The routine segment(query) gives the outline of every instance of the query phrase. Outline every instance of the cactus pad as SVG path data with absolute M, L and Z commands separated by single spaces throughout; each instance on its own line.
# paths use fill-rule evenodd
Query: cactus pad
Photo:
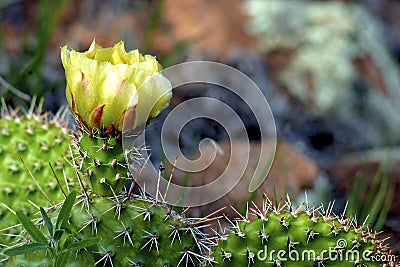
M 213 266 L 280 266 L 284 267 L 295 266 L 311 267 L 316 266 L 394 266 L 396 260 L 383 240 L 379 238 L 377 233 L 368 229 L 367 225 L 356 225 L 354 220 L 332 214 L 332 206 L 316 208 L 310 208 L 305 204 L 297 209 L 293 209 L 289 199 L 284 207 L 275 207 L 270 201 L 266 201 L 261 209 L 257 207 L 250 210 L 257 217 L 251 220 L 243 218 L 231 223 L 232 227 L 228 235 L 223 235 L 214 249 L 213 256 Z
M 1 165 L 0 172 L 0 212 L 0 241 L 4 242 L 10 238 L 14 232 L 6 228 L 19 223 L 18 219 L 7 208 L 21 211 L 29 215 L 38 210 L 29 201 L 41 206 L 49 203 L 39 189 L 44 190 L 51 201 L 57 202 L 63 199 L 63 196 L 49 163 L 66 191 L 66 183 L 69 183 L 75 172 L 68 164 L 65 158 L 68 154 L 71 137 L 64 119 L 66 112 L 61 111 L 54 116 L 43 112 L 40 107 L 34 112 L 35 103 L 33 102 L 30 110 L 21 115 L 21 111 L 6 108 L 4 101 L 1 108 L 0 125 L 0 161 Z

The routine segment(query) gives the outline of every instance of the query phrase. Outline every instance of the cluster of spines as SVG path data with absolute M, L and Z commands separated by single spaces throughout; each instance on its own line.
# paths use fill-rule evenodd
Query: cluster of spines
M 243 216 L 233 221 L 228 219 L 230 225 L 228 233 L 218 234 L 219 238 L 213 250 L 212 266 L 227 266 L 240 263 L 249 266 L 296 266 L 299 262 L 281 261 L 277 258 L 273 259 L 268 258 L 263 261 L 257 258 L 257 254 L 260 250 L 264 250 L 266 245 L 269 250 L 297 250 L 315 250 L 317 257 L 311 262 L 300 262 L 305 266 L 397 266 L 398 261 L 391 251 L 385 239 L 378 238 L 380 233 L 372 231 L 364 224 L 358 225 L 354 218 L 346 218 L 344 214 L 336 215 L 332 212 L 333 203 L 329 204 L 326 209 L 322 206 L 310 208 L 309 204 L 303 204 L 294 210 L 289 197 L 283 206 L 275 205 L 266 197 L 261 208 L 255 205 Z M 378 255 L 383 260 L 379 262 L 365 262 L 361 257 L 353 262 L 339 261 L 332 261 L 326 257 L 319 257 L 318 253 L 331 247 L 344 250 L 369 250 L 372 256 Z M 335 247 L 340 240 L 345 241 L 344 247 Z

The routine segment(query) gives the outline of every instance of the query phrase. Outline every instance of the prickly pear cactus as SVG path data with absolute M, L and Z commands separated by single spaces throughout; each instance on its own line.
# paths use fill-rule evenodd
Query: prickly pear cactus
M 252 213 L 257 217 L 252 220 L 242 218 L 232 223 L 232 227 L 229 234 L 221 237 L 213 252 L 213 266 L 302 266 L 306 267 L 323 266 L 395 266 L 395 258 L 384 241 L 378 237 L 378 233 L 371 231 L 366 225 L 356 225 L 352 219 L 334 215 L 331 211 L 332 206 L 315 208 L 310 208 L 305 205 L 294 210 L 289 199 L 284 207 L 275 207 L 270 201 L 266 201 L 261 209 L 257 207 L 253 208 Z
M 150 198 L 137 196 L 130 198 L 127 194 L 113 197 L 94 197 L 89 199 L 87 195 L 79 196 L 71 214 L 66 231 L 73 234 L 75 242 L 81 242 L 98 237 L 101 241 L 97 244 L 75 252 L 68 257 L 67 266 L 149 266 L 153 267 L 176 266 L 198 266 L 203 260 L 202 252 L 207 248 L 204 244 L 205 237 L 197 226 L 201 221 L 188 220 L 165 205 Z M 51 254 L 40 251 L 11 257 L 5 262 L 5 266 L 51 266 Z M 20 244 L 32 241 L 30 235 L 25 235 Z M 55 211 L 49 211 L 50 216 L 56 217 L 60 210 L 59 208 Z M 45 226 L 41 220 L 40 228 L 43 234 L 47 233 Z
M 62 200 L 63 196 L 54 174 L 49 164 L 50 163 L 64 190 L 74 175 L 74 171 L 64 157 L 68 157 L 69 145 L 72 139 L 64 119 L 65 113 L 61 112 L 54 116 L 42 111 L 40 106 L 35 110 L 35 103 L 33 100 L 30 110 L 24 113 L 20 111 L 7 108 L 4 102 L 2 103 L 0 119 L 0 203 L 0 243 L 6 242 L 19 231 L 15 228 L 7 228 L 19 223 L 18 219 L 7 209 L 10 208 L 15 211 L 19 210 L 29 215 L 38 210 L 29 201 L 40 206 L 46 205 L 51 201 L 56 202 Z M 41 190 L 45 191 L 49 200 L 42 194 Z
M 171 84 L 161 73 L 161 67 L 153 56 L 143 56 L 136 50 L 126 53 L 123 42 L 118 43 L 112 48 L 103 48 L 93 42 L 88 51 L 81 53 L 63 47 L 61 57 L 67 80 L 66 96 L 81 132 L 76 139 L 77 150 L 74 154 L 73 163 L 82 175 L 84 183 L 78 176 L 83 194 L 71 212 L 66 229 L 57 233 L 69 233 L 78 244 L 84 244 L 98 237 L 100 241 L 77 251 L 77 255 L 85 259 L 85 262 L 75 257 L 68 257 L 60 253 L 64 266 L 91 266 L 96 265 L 111 266 L 197 266 L 204 261 L 203 251 L 207 248 L 203 243 L 205 238 L 197 226 L 202 222 L 188 220 L 159 201 L 147 198 L 144 193 L 140 196 L 133 197 L 130 189 L 128 193 L 120 192 L 130 176 L 125 161 L 125 155 L 133 155 L 122 148 L 122 132 L 144 126 L 164 109 L 171 97 Z M 42 215 L 44 223 L 36 234 L 25 220 L 26 228 L 30 235 L 23 235 L 20 243 L 16 245 L 17 256 L 6 254 L 12 257 L 5 261 L 7 266 L 30 266 L 34 265 L 59 266 L 50 258 L 55 253 L 43 253 L 42 247 L 53 252 L 63 243 L 68 254 L 71 250 L 70 236 L 60 242 L 60 234 L 51 236 L 48 241 L 43 237 L 49 224 L 49 219 Z M 59 209 L 60 205 L 52 205 L 49 211 L 53 218 L 64 217 L 63 208 Z M 24 246 L 31 236 L 32 245 Z

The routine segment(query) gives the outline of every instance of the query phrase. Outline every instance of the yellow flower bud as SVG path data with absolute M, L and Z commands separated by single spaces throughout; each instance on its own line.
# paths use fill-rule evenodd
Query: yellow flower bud
M 161 74 L 161 66 L 153 56 L 148 55 L 142 56 L 137 49 L 126 53 L 123 41 L 109 48 L 104 48 L 93 41 L 88 51 L 82 53 L 72 50 L 68 50 L 67 46 L 61 47 L 61 58 L 65 71 L 67 84 L 66 89 L 66 96 L 72 111 L 82 125 L 89 129 L 96 129 L 102 132 L 111 128 L 122 132 L 125 117 L 129 118 L 135 120 L 129 124 L 135 126 L 146 123 L 146 121 L 158 115 L 167 105 L 172 95 L 170 81 Z M 147 114 L 141 114 L 136 108 L 140 100 L 141 111 L 147 110 Z M 130 116 L 125 116 L 126 112 L 135 113 Z

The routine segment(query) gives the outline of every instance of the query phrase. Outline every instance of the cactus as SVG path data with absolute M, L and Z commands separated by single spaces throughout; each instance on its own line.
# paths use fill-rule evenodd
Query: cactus
M 23 114 L 17 109 L 7 108 L 3 99 L 0 118 L 0 161 L 1 165 L 0 172 L 0 213 L 0 243 L 8 243 L 14 234 L 18 234 L 18 228 L 7 228 L 20 222 L 9 210 L 22 211 L 27 215 L 31 215 L 38 210 L 29 201 L 40 207 L 52 201 L 57 202 L 63 199 L 62 192 L 54 176 L 57 176 L 65 191 L 75 173 L 64 157 L 68 157 L 69 143 L 72 138 L 64 118 L 66 114 L 62 109 L 54 116 L 42 111 L 40 103 L 37 108 L 34 100 L 29 110 Z M 41 190 L 46 190 L 47 200 L 42 194 Z
M 161 202 L 148 198 L 143 195 L 132 198 L 127 193 L 122 195 L 110 197 L 96 197 L 91 198 L 84 194 L 78 197 L 70 216 L 66 216 L 64 233 L 65 237 L 56 239 L 48 237 L 41 241 L 37 236 L 45 236 L 47 232 L 55 232 L 54 230 L 50 231 L 44 218 L 49 217 L 54 219 L 63 216 L 59 204 L 47 210 L 50 215 L 44 215 L 42 220 L 37 220 L 38 230 L 32 231 L 33 226 L 26 228 L 30 236 L 24 235 L 20 243 L 29 245 L 17 246 L 4 252 L 12 256 L 5 262 L 5 266 L 36 266 L 40 265 L 49 266 L 60 266 L 51 264 L 54 260 L 52 255 L 60 255 L 64 253 L 44 253 L 43 248 L 55 250 L 58 246 L 53 244 L 62 244 L 68 252 L 72 251 L 71 246 L 57 240 L 75 240 L 76 244 L 83 244 L 79 250 L 65 259 L 67 266 L 167 266 L 196 266 L 204 260 L 202 253 L 206 248 L 204 244 L 204 236 L 197 226 L 200 221 L 189 220 L 177 213 Z M 92 242 L 95 237 L 102 241 L 95 244 Z M 57 229 L 57 225 L 49 228 Z M 36 248 L 29 250 L 32 246 L 36 246 Z
M 48 227 L 56 218 L 65 217 L 65 212 L 58 204 L 48 208 L 49 217 L 43 209 L 40 229 L 36 229 L 27 217 L 17 213 L 30 236 L 23 234 L 19 243 L 4 252 L 11 257 L 5 261 L 6 266 L 22 265 L 73 266 L 95 265 L 112 266 L 194 266 L 203 261 L 202 252 L 206 248 L 202 240 L 204 236 L 197 226 L 200 222 L 186 219 L 163 203 L 143 195 L 133 197 L 132 191 L 120 192 L 130 175 L 125 160 L 125 152 L 122 147 L 122 131 L 126 129 L 124 120 L 128 118 L 129 129 L 145 125 L 165 107 L 171 96 L 170 89 L 172 84 L 160 73 L 161 67 L 153 57 L 140 55 L 137 51 L 125 52 L 122 41 L 112 48 L 103 48 L 93 42 L 88 51 L 83 53 L 68 50 L 63 46 L 61 56 L 67 79 L 67 98 L 81 131 L 75 141 L 78 149 L 74 154 L 74 165 L 83 175 L 84 181 L 80 182 L 83 193 L 71 211 L 69 222 L 64 224 L 64 228 L 53 231 L 54 227 Z M 81 247 L 74 257 L 65 256 L 71 251 L 72 240 L 79 241 L 78 244 L 87 244 L 94 238 L 101 240 L 94 245 Z M 44 238 L 47 226 L 49 232 L 48 239 Z M 57 231 L 62 234 L 55 235 Z
M 250 210 L 256 218 L 249 220 L 247 215 L 232 223 L 232 227 L 228 235 L 222 235 L 218 243 L 213 249 L 213 266 L 311 266 L 350 266 L 394 266 L 396 259 L 391 253 L 384 239 L 380 239 L 377 233 L 368 229 L 367 225 L 356 225 L 355 220 L 332 214 L 333 204 L 326 207 L 310 208 L 306 203 L 294 210 L 289 197 L 284 206 L 275 206 L 267 199 L 261 209 L 256 206 Z
M 61 49 L 61 57 L 67 80 L 66 96 L 72 111 L 82 131 L 82 135 L 78 140 L 79 154 L 75 159 L 76 165 L 83 174 L 92 192 L 101 196 L 112 196 L 119 193 L 129 177 L 122 144 L 122 132 L 144 125 L 152 118 L 158 115 L 167 104 L 171 96 L 171 84 L 161 73 L 161 67 L 155 58 L 149 55 L 142 56 L 137 50 L 126 52 L 122 41 L 111 48 L 103 48 L 93 41 L 88 51 L 82 53 L 72 50 L 68 50 L 66 46 Z

